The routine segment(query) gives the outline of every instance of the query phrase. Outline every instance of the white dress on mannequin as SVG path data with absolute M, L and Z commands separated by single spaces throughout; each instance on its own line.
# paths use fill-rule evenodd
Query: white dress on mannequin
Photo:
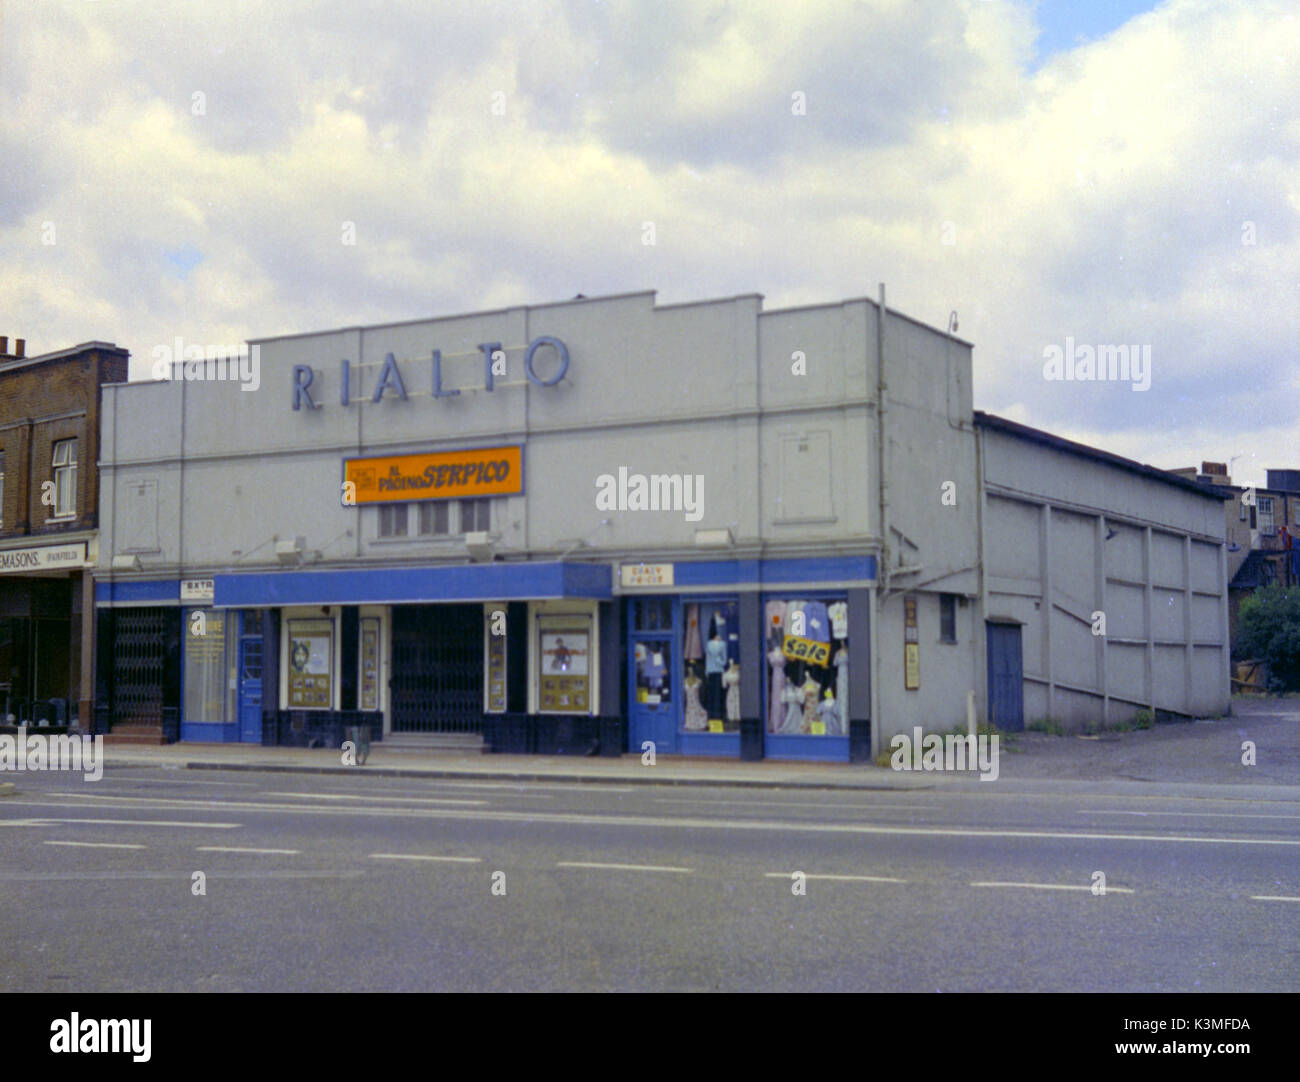
M 835 656 L 834 663 L 837 670 L 835 699 L 840 720 L 840 735 L 848 735 L 848 719 L 849 654 L 846 647 L 842 646 Z
M 740 718 L 740 696 L 739 692 L 740 668 L 733 661 L 722 676 L 722 682 L 726 689 L 725 711 L 728 722 L 738 722 Z

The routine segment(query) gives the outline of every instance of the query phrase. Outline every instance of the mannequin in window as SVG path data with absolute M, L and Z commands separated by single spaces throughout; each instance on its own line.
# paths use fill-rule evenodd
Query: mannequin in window
M 787 706 L 784 697 L 786 683 L 785 678 L 785 660 L 779 640 L 768 651 L 767 658 L 771 671 L 771 683 L 769 697 L 769 707 L 768 730 L 772 733 L 780 733 L 783 729 Z
M 771 670 L 771 676 L 768 703 L 768 731 L 775 734 L 782 730 L 786 709 L 783 697 L 785 686 L 784 656 L 782 652 L 783 630 L 786 607 L 785 602 L 768 602 L 766 608 L 768 647 L 767 659 Z
M 786 715 L 780 732 L 784 734 L 796 734 L 800 732 L 803 724 L 803 711 L 804 692 L 797 679 L 788 681 L 783 695 L 783 699 L 786 705 Z
M 703 655 L 699 624 L 699 604 L 688 604 L 686 608 L 686 628 L 684 648 L 684 659 L 690 661 L 702 659 Z
M 839 725 L 839 708 L 832 691 L 829 687 L 824 691 L 822 701 L 818 707 L 818 718 L 825 725 L 824 732 L 828 735 L 842 735 Z
M 725 670 L 727 661 L 727 649 L 715 622 L 712 626 L 711 636 L 705 647 L 705 703 L 708 719 L 720 721 L 723 717 L 724 707 L 722 675 Z
M 686 709 L 684 725 L 686 729 L 695 731 L 707 729 L 708 716 L 700 701 L 700 693 L 703 682 L 697 674 L 695 668 L 692 664 L 688 669 L 688 675 L 685 680 L 685 695 Z
M 848 709 L 849 662 L 849 654 L 846 639 L 834 656 L 834 665 L 836 669 L 836 697 L 838 712 L 841 723 L 840 735 L 847 735 L 849 722 Z
M 812 722 L 818 719 L 817 713 L 821 691 L 821 686 L 810 672 L 801 688 L 803 704 L 801 731 L 809 733 L 812 731 Z
M 740 694 L 739 690 L 740 676 L 740 667 L 733 659 L 722 676 L 723 683 L 726 688 L 726 720 L 731 723 L 738 723 L 740 719 Z

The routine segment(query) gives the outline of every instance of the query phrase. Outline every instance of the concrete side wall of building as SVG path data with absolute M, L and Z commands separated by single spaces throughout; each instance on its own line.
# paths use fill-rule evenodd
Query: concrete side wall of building
M 1049 717 L 1072 727 L 1129 720 L 1138 710 L 1196 716 L 1216 716 L 1229 710 L 1226 564 L 1224 554 L 1225 521 L 1221 502 L 1119 467 L 1002 432 L 982 429 L 981 440 L 985 485 L 986 619 L 1020 624 L 1022 631 L 1025 723 Z

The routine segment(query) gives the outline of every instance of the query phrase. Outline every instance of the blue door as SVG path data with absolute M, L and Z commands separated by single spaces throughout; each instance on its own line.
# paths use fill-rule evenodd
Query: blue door
M 238 716 L 240 741 L 260 744 L 262 740 L 262 692 L 263 646 L 261 611 L 242 613 L 241 632 L 239 640 L 238 679 Z
M 630 635 L 629 666 L 629 751 L 641 755 L 644 741 L 654 741 L 656 754 L 671 754 L 677 751 L 677 733 L 680 709 L 675 692 L 673 656 L 673 639 L 670 632 L 635 632 Z
M 1023 717 L 1023 686 L 1021 629 L 1019 625 L 988 622 L 986 626 L 988 692 L 988 722 L 1005 731 L 1022 731 L 1024 726 Z

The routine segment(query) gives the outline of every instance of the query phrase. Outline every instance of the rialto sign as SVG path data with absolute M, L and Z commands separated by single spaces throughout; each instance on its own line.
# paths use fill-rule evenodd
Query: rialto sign
M 523 351 L 523 368 L 528 381 L 538 387 L 552 387 L 561 381 L 568 371 L 570 360 L 566 344 L 560 338 L 540 336 L 533 339 Z M 407 401 L 408 393 L 402 371 L 393 353 L 389 352 L 385 356 L 371 394 L 352 397 L 354 373 L 350 359 L 340 360 L 339 400 L 341 405 L 349 406 L 355 401 L 378 403 L 387 397 Z M 300 364 L 292 368 L 292 408 L 299 411 L 304 404 L 311 409 L 319 408 L 324 403 L 315 399 L 324 392 L 317 382 L 317 370 L 310 365 Z M 496 377 L 507 375 L 505 348 L 498 341 L 478 344 L 483 363 L 483 391 L 494 391 Z M 434 349 L 428 362 L 431 394 L 435 399 L 453 397 L 470 388 L 443 388 L 442 357 L 440 349 Z M 543 376 L 538 370 L 549 353 L 551 374 Z

